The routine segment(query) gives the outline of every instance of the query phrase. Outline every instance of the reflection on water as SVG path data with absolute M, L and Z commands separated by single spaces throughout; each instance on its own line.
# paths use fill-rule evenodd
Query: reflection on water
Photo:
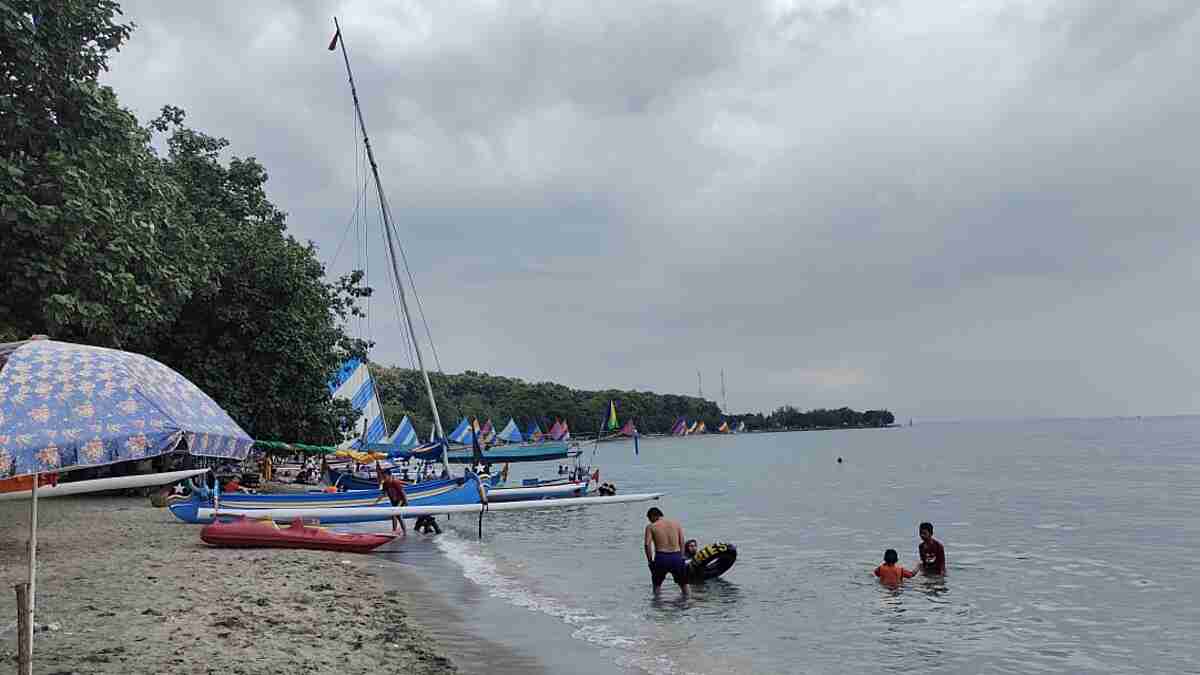
M 600 451 L 604 476 L 625 492 L 659 490 L 669 493 L 658 505 L 701 542 L 724 540 L 738 545 L 739 561 L 725 577 L 694 588 L 685 600 L 669 580 L 655 598 L 641 551 L 645 504 L 538 512 L 487 514 L 484 541 L 475 541 L 475 520 L 452 519 L 446 545 L 438 545 L 482 596 L 505 605 L 516 623 L 535 615 L 560 624 L 573 639 L 605 654 L 606 667 L 622 672 L 678 673 L 901 672 L 1182 672 L 1200 660 L 1194 629 L 1200 622 L 1194 542 L 1200 541 L 1200 419 L 1172 418 L 1132 422 L 1117 420 L 935 425 L 876 431 L 816 432 L 642 441 L 639 457 L 626 448 Z M 930 519 L 948 551 L 947 577 L 916 576 L 897 590 L 882 588 L 871 574 L 885 548 L 896 548 L 906 567 L 916 563 L 917 523 Z

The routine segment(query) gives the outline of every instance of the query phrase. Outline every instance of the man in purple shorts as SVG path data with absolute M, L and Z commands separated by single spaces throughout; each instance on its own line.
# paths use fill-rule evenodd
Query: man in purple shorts
M 653 589 L 656 594 L 668 573 L 676 583 L 685 597 L 688 593 L 687 568 L 682 552 L 684 541 L 683 528 L 678 522 L 665 518 L 661 510 L 654 506 L 646 512 L 650 524 L 645 527 L 644 548 L 652 578 Z

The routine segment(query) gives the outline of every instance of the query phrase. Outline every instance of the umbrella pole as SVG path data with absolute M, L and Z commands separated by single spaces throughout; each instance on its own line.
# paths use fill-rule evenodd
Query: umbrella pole
M 29 554 L 27 603 L 28 601 L 27 619 L 23 627 L 27 631 L 25 636 L 24 645 L 26 652 L 23 659 L 19 654 L 19 661 L 29 669 L 25 672 L 32 672 L 33 637 L 34 632 L 36 576 L 37 514 L 39 473 L 34 472 L 31 494 Z

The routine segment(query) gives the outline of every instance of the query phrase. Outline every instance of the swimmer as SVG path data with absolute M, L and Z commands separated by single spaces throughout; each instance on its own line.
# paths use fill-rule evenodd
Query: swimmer
M 687 567 L 682 555 L 683 543 L 683 528 L 678 522 L 665 518 L 660 508 L 652 507 L 647 511 L 647 519 L 651 522 L 646 527 L 644 533 L 644 550 L 652 578 L 653 589 L 656 595 L 666 577 L 669 573 L 685 597 L 688 593 Z
M 884 554 L 884 562 L 875 569 L 873 574 L 880 579 L 881 583 L 890 587 L 895 588 L 899 587 L 905 578 L 911 578 L 916 575 L 916 571 L 908 570 L 898 564 L 898 553 L 893 549 L 887 549 Z
M 690 562 L 695 556 L 699 549 L 697 540 L 693 539 L 690 539 L 685 542 L 683 549 L 683 554 L 686 562 Z
M 919 535 L 921 542 L 918 547 L 918 554 L 923 572 L 928 575 L 946 575 L 946 558 L 944 548 L 941 542 L 933 538 L 933 525 L 929 522 L 924 522 L 919 525 Z

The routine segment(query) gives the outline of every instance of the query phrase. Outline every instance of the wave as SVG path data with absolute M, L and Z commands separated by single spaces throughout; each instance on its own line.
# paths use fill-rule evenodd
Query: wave
M 616 657 L 616 663 L 624 667 L 632 667 L 654 675 L 677 675 L 682 672 L 671 658 L 664 656 L 646 654 L 647 642 L 642 639 L 625 635 L 608 623 L 608 617 L 569 604 L 563 600 L 535 591 L 516 578 L 501 573 L 494 559 L 448 531 L 434 540 L 442 553 L 461 568 L 464 577 L 487 591 L 489 595 L 513 605 L 555 618 L 573 628 L 572 637 L 601 647 L 620 650 L 621 654 Z

